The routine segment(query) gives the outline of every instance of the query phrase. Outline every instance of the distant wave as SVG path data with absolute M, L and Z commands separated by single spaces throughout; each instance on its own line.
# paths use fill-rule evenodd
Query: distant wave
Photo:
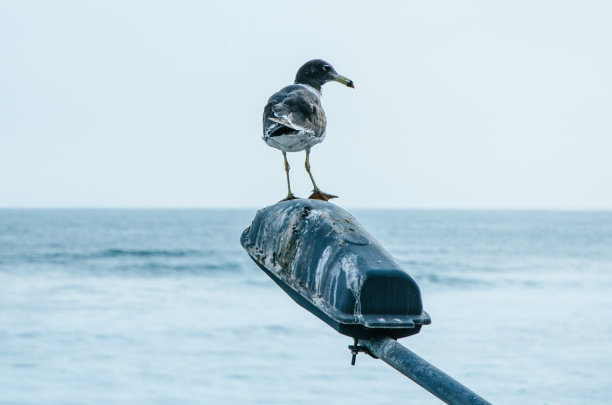
M 153 249 L 123 249 L 111 248 L 103 250 L 90 252 L 74 252 L 68 251 L 48 253 L 40 253 L 27 255 L 26 261 L 40 262 L 51 261 L 74 261 L 94 259 L 102 259 L 122 257 L 147 258 L 174 258 L 203 257 L 214 256 L 216 252 L 201 250 L 175 250 Z
M 78 251 L 41 252 L 32 254 L 21 254 L 3 258 L 0 269 L 5 268 L 21 268 L 21 266 L 35 266 L 35 268 L 46 265 L 60 266 L 64 269 L 91 272 L 100 274 L 108 272 L 112 273 L 157 274 L 190 273 L 199 274 L 222 271 L 227 272 L 239 272 L 244 269 L 244 263 L 249 263 L 247 259 L 242 256 L 238 257 L 232 252 L 208 249 L 140 249 L 107 248 L 88 252 Z
M 156 274 L 180 272 L 191 273 L 198 273 L 215 271 L 236 272 L 242 269 L 240 263 L 230 262 L 206 263 L 179 264 L 169 263 L 148 262 L 134 265 L 115 266 L 115 269 L 131 272 L 131 271 L 142 272 L 150 272 Z
M 205 252 L 198 250 L 160 250 L 154 249 L 150 250 L 128 249 L 107 249 L 102 252 L 102 257 L 122 257 L 126 256 L 135 257 L 179 257 L 198 256 L 202 256 Z
M 463 287 L 479 287 L 490 286 L 494 285 L 490 282 L 472 277 L 463 277 L 455 275 L 446 275 L 434 274 L 430 273 L 428 274 L 422 274 L 414 276 L 421 282 L 428 282 L 433 284 L 437 284 L 445 286 L 462 288 Z

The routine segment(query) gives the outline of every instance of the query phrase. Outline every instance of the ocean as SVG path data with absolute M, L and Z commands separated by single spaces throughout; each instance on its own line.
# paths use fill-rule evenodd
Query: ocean
M 254 264 L 240 246 L 239 236 L 252 220 L 256 210 L 1 209 L 0 214 L 0 404 L 399 404 L 438 404 L 437 399 L 381 361 L 360 353 L 354 368 L 350 364 L 349 337 L 343 336 L 297 305 Z M 419 283 L 425 308 L 433 322 L 418 333 L 400 342 L 494 404 L 612 404 L 612 212 L 551 211 L 349 210 Z

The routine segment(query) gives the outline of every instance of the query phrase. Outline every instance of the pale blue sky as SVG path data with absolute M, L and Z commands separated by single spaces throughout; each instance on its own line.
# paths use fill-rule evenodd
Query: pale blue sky
M 323 104 L 328 116 L 327 139 L 311 151 L 312 171 L 322 189 L 342 197 L 335 202 L 346 207 L 495 208 L 612 208 L 612 2 L 567 2 L 557 1 L 315 2 L 306 3 L 233 1 L 213 5 L 200 1 L 10 1 L 0 2 L 0 206 L 26 207 L 260 207 L 281 199 L 286 194 L 282 154 L 261 142 L 261 113 L 268 96 L 292 81 L 299 65 L 312 58 L 324 58 L 333 64 L 337 71 L 355 81 L 355 91 L 332 82 L 323 88 Z M 304 153 L 290 154 L 294 193 L 306 197 L 311 188 L 303 166 Z

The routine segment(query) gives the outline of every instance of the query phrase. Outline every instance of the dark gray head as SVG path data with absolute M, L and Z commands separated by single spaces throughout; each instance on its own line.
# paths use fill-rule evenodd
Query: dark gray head
M 349 87 L 354 88 L 352 80 L 338 74 L 330 64 L 320 59 L 315 59 L 304 64 L 298 71 L 296 75 L 295 82 L 297 84 L 304 84 L 309 85 L 320 91 L 322 85 L 330 81 L 337 81 Z

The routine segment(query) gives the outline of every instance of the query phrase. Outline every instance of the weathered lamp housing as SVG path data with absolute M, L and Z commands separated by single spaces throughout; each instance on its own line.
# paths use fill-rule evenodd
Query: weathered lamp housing
M 263 209 L 257 213 L 250 227 L 242 233 L 241 244 L 259 267 L 299 304 L 343 334 L 360 339 L 367 339 L 375 335 L 385 335 L 396 339 L 418 333 L 422 325 L 431 323 L 430 317 L 423 309 L 419 287 L 411 276 L 401 268 L 388 252 L 346 211 L 331 203 L 315 200 L 301 199 L 281 202 Z

